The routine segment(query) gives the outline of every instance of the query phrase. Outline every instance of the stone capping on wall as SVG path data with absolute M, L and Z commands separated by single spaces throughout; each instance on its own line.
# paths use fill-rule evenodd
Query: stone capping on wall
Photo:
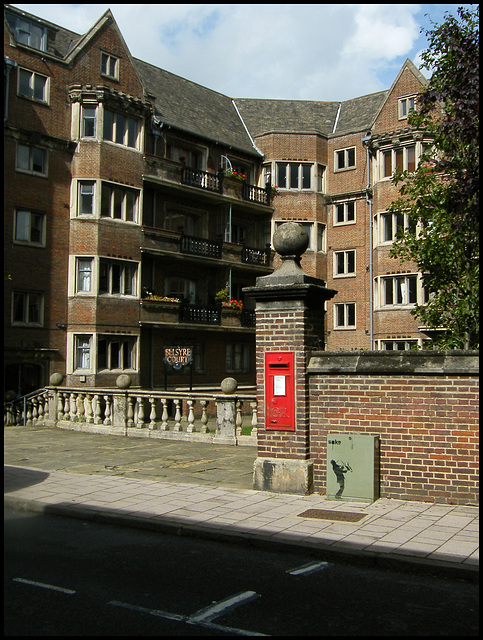
M 458 375 L 464 375 L 475 376 L 479 374 L 479 351 L 465 351 L 461 350 L 441 351 L 377 351 L 355 350 L 353 351 L 313 351 L 310 356 L 307 370 L 307 374 L 353 374 L 374 375 L 387 374 Z

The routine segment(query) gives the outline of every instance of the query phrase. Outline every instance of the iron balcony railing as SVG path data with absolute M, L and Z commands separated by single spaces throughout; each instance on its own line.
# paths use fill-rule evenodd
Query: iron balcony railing
M 222 241 L 213 241 L 191 236 L 182 236 L 180 240 L 180 252 L 188 254 L 220 259 L 222 256 Z
M 224 172 L 220 171 L 216 174 L 211 173 L 189 167 L 183 166 L 181 170 L 181 183 L 213 192 L 223 193 Z M 243 182 L 241 186 L 241 196 L 243 200 L 270 206 L 272 190 L 270 184 L 263 188 Z
M 221 325 L 221 307 L 207 307 L 199 305 L 181 304 L 179 311 L 179 322 L 200 324 L 217 325 Z

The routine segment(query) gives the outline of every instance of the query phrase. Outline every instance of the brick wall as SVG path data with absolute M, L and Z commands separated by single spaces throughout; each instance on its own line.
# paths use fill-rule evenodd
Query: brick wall
M 330 433 L 366 433 L 380 436 L 380 489 L 381 497 L 455 504 L 473 504 L 478 502 L 478 411 L 479 403 L 477 369 L 477 356 L 450 352 L 407 352 L 403 355 L 382 352 L 339 353 L 321 352 L 312 358 L 309 367 L 310 419 L 310 452 L 314 460 L 315 490 L 325 492 L 326 436 Z

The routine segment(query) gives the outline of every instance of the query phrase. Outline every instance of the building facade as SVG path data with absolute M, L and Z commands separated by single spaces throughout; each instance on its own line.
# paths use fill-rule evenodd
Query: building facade
M 420 276 L 412 265 L 402 265 L 388 254 L 404 215 L 388 215 L 387 208 L 397 194 L 390 178 L 396 169 L 415 167 L 426 140 L 408 128 L 407 117 L 425 80 L 410 61 L 406 62 L 389 90 L 343 102 L 323 102 L 232 99 L 132 57 L 109 10 L 82 36 L 5 4 L 4 39 L 5 104 L 4 114 L 5 388 L 21 395 L 48 384 L 51 374 L 60 372 L 69 385 L 113 386 L 120 373 L 129 373 L 134 385 L 153 387 L 217 384 L 228 375 L 247 385 L 255 383 L 255 339 L 253 302 L 243 297 L 243 289 L 278 266 L 270 242 L 275 227 L 288 219 L 302 223 L 311 238 L 301 266 L 339 292 L 327 305 L 324 341 L 327 349 L 405 349 L 427 338 L 409 311 L 425 298 Z M 177 370 L 164 362 L 165 348 L 191 347 L 192 365 Z

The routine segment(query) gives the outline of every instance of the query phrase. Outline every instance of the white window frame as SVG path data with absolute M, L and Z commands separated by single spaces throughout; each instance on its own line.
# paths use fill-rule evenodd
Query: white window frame
M 417 303 L 421 303 L 424 299 L 424 290 L 420 274 L 414 273 L 400 274 L 379 276 L 375 278 L 375 308 L 383 310 L 414 308 Z M 415 279 L 415 296 L 413 296 L 414 290 L 410 283 L 410 279 Z M 389 293 L 393 299 L 388 303 Z M 416 298 L 411 301 L 411 297 Z
M 401 172 L 409 171 L 409 159 L 408 152 L 409 148 L 414 149 L 414 171 L 416 170 L 418 163 L 418 159 L 420 155 L 420 147 L 415 140 L 411 144 L 401 145 L 394 147 L 382 149 L 380 151 L 380 180 L 391 180 L 396 172 L 398 163 L 398 158 L 397 156 L 398 152 L 402 152 Z M 391 153 L 391 171 L 389 175 L 386 175 L 386 154 Z
M 282 162 L 276 161 L 276 178 L 277 188 L 292 191 L 313 191 L 313 184 L 314 180 L 313 173 L 314 163 L 306 162 Z M 309 186 L 304 186 L 304 168 L 308 168 Z M 279 179 L 281 169 L 285 171 L 284 186 Z
M 75 294 L 85 294 L 92 295 L 94 292 L 94 258 L 87 256 L 79 256 L 75 258 Z
M 81 139 L 92 139 L 97 137 L 98 113 L 98 109 L 96 104 L 83 104 L 82 107 L 81 128 L 80 135 Z M 93 131 L 92 133 L 86 133 L 86 125 L 91 122 Z M 93 115 L 89 115 L 86 113 L 88 110 L 93 111 Z
M 97 334 L 97 364 L 96 369 L 98 372 L 103 371 L 137 371 L 137 367 L 138 337 L 133 335 L 105 334 Z M 105 364 L 101 362 L 101 352 L 100 345 L 102 341 L 106 341 Z M 116 364 L 120 366 L 113 366 Z
M 333 226 L 339 226 L 351 224 L 356 224 L 356 210 L 357 212 L 356 200 L 352 200 L 350 201 L 335 203 L 333 209 Z M 342 220 L 338 220 L 338 213 L 342 210 L 343 215 Z M 353 211 L 353 217 L 354 218 L 350 219 L 350 214 L 351 208 Z
M 18 67 L 17 90 L 17 95 L 39 103 L 49 105 L 50 89 L 50 77 L 38 73 L 22 67 Z M 22 74 L 28 74 L 28 91 L 25 92 L 22 88 L 21 77 Z M 41 82 L 41 89 L 42 97 L 35 96 L 40 82 Z
M 137 281 L 138 263 L 99 257 L 99 282 L 98 291 L 99 295 L 106 295 L 119 297 L 137 297 Z M 101 278 L 106 277 L 106 286 L 101 291 Z M 104 268 L 107 270 L 104 277 Z
M 17 17 L 15 21 L 15 37 L 18 43 L 22 44 L 41 51 L 46 51 L 47 37 L 46 27 L 38 25 L 22 17 Z M 39 46 L 35 46 L 35 39 L 39 38 Z
M 416 95 L 402 97 L 398 99 L 398 119 L 400 120 L 407 119 L 410 114 L 414 111 L 416 104 Z
M 382 212 L 377 215 L 375 227 L 375 240 L 377 245 L 391 245 L 395 241 L 396 235 L 399 229 L 409 229 L 409 215 L 405 212 L 396 212 L 392 213 Z M 390 230 L 390 238 L 386 238 L 386 231 Z M 387 221 L 391 219 L 390 229 Z
M 113 55 L 107 52 L 101 51 L 100 72 L 102 76 L 112 79 L 119 80 L 119 68 L 120 64 L 119 57 Z M 111 73 L 112 67 L 114 67 Z
M 93 358 L 93 334 L 74 334 L 73 339 L 73 370 L 75 371 L 92 372 Z
M 333 264 L 333 278 L 350 277 L 354 277 L 356 274 L 356 250 L 344 250 L 342 251 L 334 251 Z M 342 257 L 342 269 L 343 270 L 339 271 L 339 257 Z M 351 257 L 352 255 L 353 266 L 353 270 L 349 270 L 349 266 L 351 261 Z
M 139 119 L 108 109 L 104 109 L 103 119 L 103 140 L 118 145 L 124 146 L 131 149 L 140 150 L 141 128 L 141 123 Z M 135 137 L 134 144 L 130 144 L 130 132 L 129 123 L 135 124 Z M 107 130 L 108 124 L 108 120 L 112 115 L 112 120 L 109 126 L 109 131 Z
M 355 302 L 351 302 L 347 303 L 334 303 L 334 311 L 333 326 L 334 330 L 352 330 L 356 329 L 357 321 L 356 322 L 357 315 L 356 317 L 357 306 Z M 343 322 L 339 325 L 339 311 L 342 310 L 343 316 Z M 351 313 L 353 313 L 354 320 L 354 324 L 349 324 L 350 316 Z
M 16 171 L 29 174 L 43 177 L 47 177 L 48 173 L 48 154 L 46 149 L 22 143 L 18 143 L 16 153 Z M 28 150 L 28 168 L 19 165 L 20 159 L 21 161 L 20 152 L 21 148 Z M 35 170 L 35 153 L 40 152 L 42 159 L 42 170 Z
M 46 229 L 46 216 L 44 212 L 35 211 L 21 208 L 16 208 L 14 212 L 14 235 L 13 239 L 14 243 L 36 247 L 45 247 Z M 41 222 L 40 227 L 40 239 L 37 241 L 32 239 L 32 221 L 34 217 L 38 217 Z M 19 237 L 21 230 L 25 233 L 25 237 Z M 23 222 L 20 220 L 23 216 Z
M 101 182 L 101 194 L 100 217 L 103 219 L 110 219 L 124 222 L 137 224 L 139 218 L 140 198 L 140 190 L 115 183 Z M 134 199 L 133 219 L 132 220 L 127 217 L 128 205 L 128 195 L 132 195 Z M 121 211 L 120 217 L 114 215 L 116 212 L 116 192 L 122 192 L 120 205 Z M 106 216 L 103 210 L 105 194 L 108 190 L 108 208 L 109 212 Z
M 79 180 L 77 184 L 77 216 L 86 216 L 91 218 L 95 216 L 96 208 L 96 200 L 97 182 L 94 180 Z M 83 200 L 89 198 L 90 198 L 91 206 L 89 212 L 83 210 Z
M 334 150 L 334 172 L 342 171 L 351 170 L 356 168 L 357 159 L 356 148 L 355 146 L 350 146 L 350 147 Z M 353 150 L 354 160 L 353 164 L 350 164 L 350 157 Z M 339 166 L 341 157 L 343 157 L 344 166 Z M 339 155 L 343 153 L 343 156 Z

